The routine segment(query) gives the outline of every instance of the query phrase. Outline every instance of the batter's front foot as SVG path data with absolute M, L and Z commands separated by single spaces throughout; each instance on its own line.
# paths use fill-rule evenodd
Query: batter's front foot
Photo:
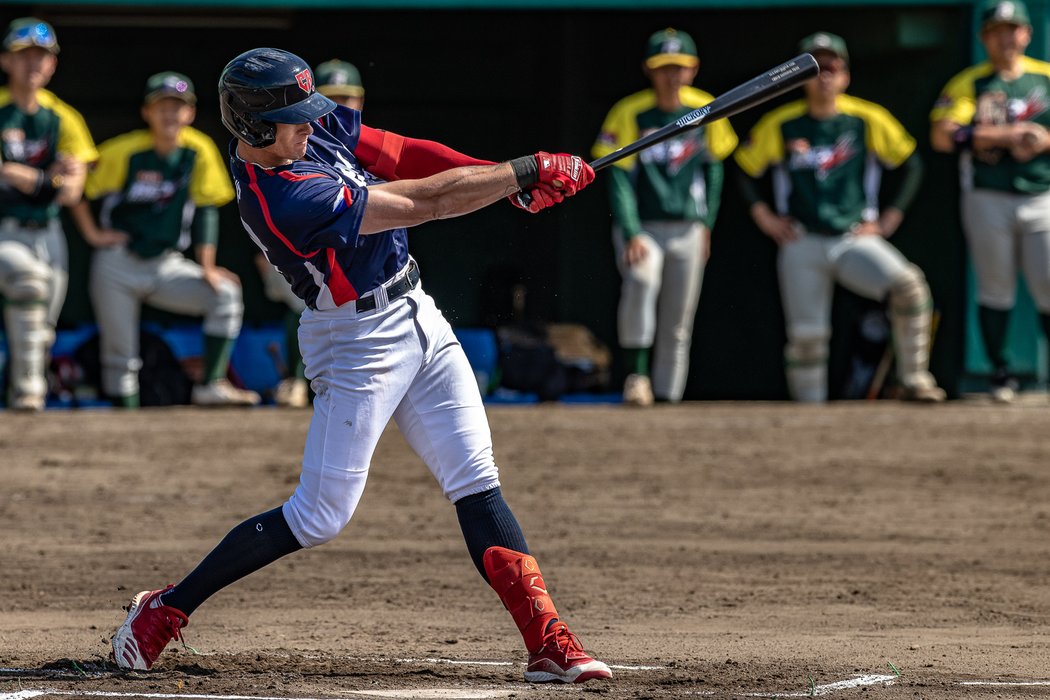
M 125 621 L 112 637 L 112 659 L 119 668 L 127 670 L 149 670 L 168 643 L 174 639 L 181 639 L 181 630 L 188 622 L 188 617 L 179 610 L 163 604 L 160 596 L 173 586 L 164 589 L 140 592 L 133 597 L 127 608 L 127 616 Z
M 524 676 L 525 682 L 536 683 L 554 682 L 571 683 L 580 683 L 595 679 L 607 679 L 612 677 L 611 669 L 604 663 L 594 659 L 587 654 L 576 636 L 569 631 L 567 625 L 560 621 L 552 624 L 543 639 L 543 646 L 537 651 L 531 654 Z

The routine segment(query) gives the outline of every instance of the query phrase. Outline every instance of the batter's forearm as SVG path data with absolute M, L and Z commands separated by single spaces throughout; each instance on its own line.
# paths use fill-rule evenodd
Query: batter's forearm
M 383 183 L 369 188 L 369 195 L 359 232 L 366 235 L 403 227 L 410 227 L 434 220 L 460 216 L 474 211 L 519 191 L 518 181 L 509 162 L 488 166 L 470 166 L 452 169 L 423 179 Z

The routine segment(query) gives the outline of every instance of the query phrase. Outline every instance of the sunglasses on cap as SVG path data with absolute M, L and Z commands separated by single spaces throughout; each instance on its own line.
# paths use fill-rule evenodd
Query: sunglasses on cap
M 38 22 L 33 24 L 29 24 L 15 28 L 5 38 L 3 44 L 5 49 L 15 51 L 35 46 L 53 51 L 57 50 L 57 38 L 51 28 L 45 22 Z

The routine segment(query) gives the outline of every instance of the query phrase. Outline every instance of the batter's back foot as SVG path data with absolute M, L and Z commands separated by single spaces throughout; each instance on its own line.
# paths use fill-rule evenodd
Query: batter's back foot
M 587 654 L 576 636 L 570 632 L 566 624 L 560 621 L 552 624 L 543 639 L 543 647 L 531 654 L 524 676 L 525 682 L 536 683 L 554 682 L 571 683 L 580 683 L 594 679 L 611 679 L 612 673 L 606 664 L 593 658 Z

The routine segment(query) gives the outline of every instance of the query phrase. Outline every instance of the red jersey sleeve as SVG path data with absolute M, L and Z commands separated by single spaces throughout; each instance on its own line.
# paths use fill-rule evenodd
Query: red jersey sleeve
M 478 165 L 493 165 L 492 161 L 477 159 L 463 154 L 436 142 L 404 137 L 392 132 L 370 128 L 362 124 L 358 142 L 353 152 L 358 161 L 370 172 L 387 181 L 424 178 L 455 167 Z

